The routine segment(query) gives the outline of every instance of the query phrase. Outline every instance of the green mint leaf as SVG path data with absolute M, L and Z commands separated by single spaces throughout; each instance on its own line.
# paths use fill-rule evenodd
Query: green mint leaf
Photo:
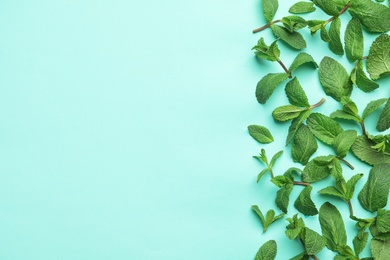
M 277 44 L 277 41 L 275 41 L 269 46 L 265 43 L 264 38 L 260 38 L 260 39 L 257 44 L 253 48 L 252 46 L 252 50 L 255 50 L 255 53 L 258 58 L 267 60 L 272 61 L 276 61 L 279 59 L 280 55 L 280 51 Z
M 313 216 L 314 215 L 318 214 L 318 211 L 314 203 L 311 198 L 311 196 L 312 186 L 306 186 L 302 191 L 296 200 L 294 204 L 295 208 L 300 212 L 305 215 Z
M 324 20 L 308 20 L 307 22 L 312 35 L 314 35 L 316 32 L 324 27 L 325 27 L 326 23 L 326 21 Z
M 377 144 L 370 140 L 365 136 L 358 136 L 351 148 L 353 152 L 360 160 L 365 162 L 371 165 L 385 163 L 390 163 L 390 154 L 386 152 L 383 153 L 372 147 Z
M 282 149 L 281 151 L 279 151 L 275 154 L 274 155 L 271 159 L 269 166 L 272 168 L 275 164 L 277 160 L 283 153 Z
M 375 260 L 388 260 L 388 259 L 390 255 L 390 239 L 389 239 L 385 241 L 381 241 L 376 239 L 372 239 L 370 243 L 370 248 L 373 256 Z
M 329 166 L 334 162 L 335 158 L 335 156 L 333 155 L 329 155 L 327 156 L 318 156 L 313 159 L 313 160 L 317 165 L 322 166 Z
M 340 18 L 335 18 L 331 23 L 329 30 L 330 41 L 329 42 L 329 47 L 332 52 L 338 55 L 343 55 L 344 53 L 343 44 L 342 46 L 340 35 L 341 26 L 341 22 Z M 332 1 L 326 1 L 330 3 Z
M 268 23 L 272 21 L 278 9 L 278 1 L 276 0 L 262 0 L 262 5 L 264 16 L 266 20 Z
M 278 187 L 282 187 L 288 184 L 293 184 L 293 180 L 292 180 L 289 178 L 285 176 L 277 176 L 273 178 L 272 177 L 271 182 L 274 184 Z
M 386 32 L 390 30 L 390 9 L 384 5 L 373 2 L 370 0 L 355 0 L 350 2 L 351 4 L 348 10 L 350 14 L 354 17 L 358 18 L 363 26 L 367 28 L 368 31 L 381 33 Z
M 337 180 L 340 180 L 342 177 L 342 167 L 339 159 L 335 158 L 332 161 L 332 163 L 328 165 L 329 170 L 331 175 Z
M 266 127 L 258 125 L 249 125 L 248 128 L 249 133 L 254 139 L 260 143 L 266 144 L 274 141 L 274 139 L 272 135 L 268 129 Z
M 317 192 L 323 195 L 328 195 L 337 197 L 343 199 L 345 199 L 345 194 L 344 194 L 335 187 L 333 186 L 329 186 L 327 187 L 322 189 Z
M 307 26 L 307 24 L 306 20 L 299 16 L 286 16 L 281 19 L 281 21 L 283 24 L 283 25 L 288 31 L 293 32 L 297 30 L 301 29 Z
M 316 68 L 318 68 L 318 66 L 317 64 L 312 57 L 312 56 L 304 52 L 300 52 L 296 57 L 289 68 L 289 71 L 292 73 L 294 71 L 299 67 L 306 63 L 310 63 Z
M 333 59 L 329 57 L 324 57 L 319 66 L 319 73 L 320 81 L 324 89 L 325 93 L 333 98 L 339 102 L 343 96 L 349 96 L 352 90 L 352 84 L 350 80 L 347 72 L 343 66 L 339 63 Z
M 311 2 L 300 1 L 294 4 L 290 7 L 289 12 L 295 14 L 301 14 L 313 12 L 316 10 L 313 3 Z
M 277 252 L 277 245 L 275 240 L 269 240 L 261 246 L 257 253 L 255 257 L 255 260 L 274 260 L 276 256 Z
M 346 28 L 345 34 L 344 36 L 346 55 L 348 59 L 352 62 L 361 59 L 363 55 L 364 49 L 364 41 L 362 27 L 360 21 L 356 18 L 352 18 L 348 24 Z
M 319 113 L 313 113 L 308 117 L 307 122 L 308 126 L 313 134 L 319 139 L 325 143 L 331 145 L 334 141 L 334 140 L 339 134 L 343 132 L 343 130 L 339 124 L 334 120 L 329 117 Z
M 292 240 L 298 237 L 304 229 L 305 228 L 305 224 L 302 218 L 298 218 L 298 214 L 296 214 L 292 217 L 294 218 L 288 218 L 286 219 L 289 223 L 286 227 L 287 230 L 285 232 L 287 237 L 291 240 Z
M 320 165 L 316 163 L 315 159 L 320 157 L 316 157 L 307 163 L 307 164 L 303 170 L 302 175 L 302 181 L 311 183 L 316 182 L 325 178 L 330 174 L 330 170 L 328 166 L 329 165 Z
M 268 172 L 270 171 L 268 170 L 270 169 L 266 168 L 264 169 L 258 174 L 257 179 L 257 184 L 259 182 L 264 175 Z
M 366 246 L 368 241 L 368 237 L 369 233 L 367 232 L 359 232 L 357 236 L 353 239 L 353 242 L 354 250 L 357 256 L 363 251 Z
M 380 99 L 374 100 L 370 102 L 369 102 L 367 106 L 366 107 L 363 112 L 362 117 L 363 121 L 365 119 L 372 113 L 381 107 L 388 99 L 387 98 L 384 98 Z
M 355 189 L 356 184 L 363 176 L 363 174 L 357 174 L 352 177 L 348 181 L 346 184 L 346 188 L 347 190 L 345 195 L 345 199 L 348 200 L 349 200 L 353 197 Z
M 307 254 L 305 253 L 307 252 L 303 252 L 297 255 L 292 258 L 288 259 L 291 260 L 309 260 L 310 258 L 311 257 Z
M 377 123 L 376 128 L 379 131 L 384 131 L 389 128 L 390 128 L 390 98 L 386 103 L 384 108 Z
M 326 247 L 333 251 L 338 251 L 338 246 L 346 245 L 347 239 L 344 223 L 342 217 L 340 213 L 335 206 L 328 202 L 325 202 L 321 207 L 319 211 L 319 219 L 323 236 L 326 242 Z
M 350 114 L 342 110 L 336 110 L 330 114 L 330 118 L 335 119 L 341 119 L 354 121 L 356 122 L 360 122 L 361 120 L 360 118 Z
M 275 217 L 275 213 L 272 209 L 267 212 L 265 217 L 257 205 L 253 205 L 252 208 L 252 209 L 260 219 L 261 222 L 263 226 L 263 232 L 266 232 L 268 228 L 272 223 L 281 218 L 286 214 L 283 213 L 276 216 Z
M 386 206 L 388 198 L 390 185 L 390 164 L 375 164 L 371 170 L 367 181 L 363 188 L 359 193 L 358 198 L 362 206 L 367 210 L 371 212 L 377 211 L 378 209 Z
M 314 255 L 321 251 L 325 246 L 325 241 L 323 237 L 316 232 L 306 227 L 304 233 L 302 240 L 306 250 L 306 253 L 309 255 Z
M 357 132 L 354 130 L 347 130 L 343 132 L 342 132 L 337 136 L 335 138 L 332 144 L 333 147 L 337 155 L 342 158 L 346 156 L 352 145 L 356 139 L 357 137 Z
M 260 80 L 257 85 L 256 90 L 256 97 L 259 103 L 263 104 L 267 103 L 266 102 L 272 94 L 278 85 L 288 78 L 290 76 L 286 73 L 269 73 Z
M 302 165 L 306 165 L 308 162 L 311 156 L 314 154 L 318 147 L 316 140 L 314 136 L 306 125 L 302 124 L 296 133 L 293 144 L 292 149 L 292 153 L 293 161 L 301 163 Z
M 381 233 L 385 233 L 390 232 L 390 210 L 380 209 L 378 209 L 377 216 L 376 227 L 377 225 L 377 231 Z
M 358 88 L 367 93 L 372 91 L 378 88 L 379 86 L 379 84 L 369 79 L 364 71 L 362 62 L 358 62 L 357 66 L 354 68 L 351 74 L 351 79 Z
M 321 27 L 320 31 L 320 35 L 321 39 L 325 42 L 330 42 L 331 40 L 330 36 L 325 26 Z
M 343 9 L 347 4 L 349 1 L 350 0 L 333 0 L 334 4 L 335 3 L 339 10 Z
M 299 50 L 302 49 L 306 48 L 306 42 L 302 35 L 298 32 L 295 31 L 293 32 L 288 31 L 287 29 L 281 26 L 277 25 L 271 25 L 271 28 L 275 36 L 283 41 L 292 47 Z
M 310 107 L 307 96 L 306 95 L 297 78 L 295 77 L 287 83 L 285 89 L 286 94 L 290 104 L 297 106 L 304 107 Z
M 338 16 L 339 12 L 336 5 L 335 5 L 333 1 L 325 0 L 313 0 L 313 3 L 321 9 L 327 14 L 331 16 Z
M 339 254 L 334 258 L 337 260 L 359 260 L 359 258 L 356 258 L 356 257 L 352 249 L 347 245 L 342 245 L 338 246 L 337 250 Z
M 289 198 L 290 194 L 293 189 L 293 184 L 287 184 L 278 190 L 277 193 L 275 202 L 277 206 L 282 212 L 287 213 L 288 209 L 289 202 Z
M 275 120 L 281 122 L 290 120 L 295 118 L 299 116 L 300 114 L 304 109 L 293 105 L 285 105 L 277 108 L 272 112 L 272 115 Z
M 286 146 L 289 144 L 294 137 L 301 124 L 308 118 L 311 113 L 311 111 L 309 110 L 305 110 L 307 111 L 302 112 L 297 118 L 293 119 L 290 126 L 288 131 L 288 135 L 286 139 Z
M 265 226 L 266 220 L 263 214 L 257 205 L 252 205 L 251 209 L 252 207 L 252 209 L 256 214 L 259 218 L 264 228 L 264 233 L 265 231 Z
M 390 240 L 390 232 L 388 232 L 382 233 L 378 231 L 376 223 L 373 224 L 369 227 L 371 234 L 373 237 L 375 239 L 383 241 Z
M 390 73 L 390 36 L 386 34 L 382 34 L 374 40 L 373 44 L 371 45 L 367 59 L 367 69 L 369 73 L 371 78 L 375 80 Z M 390 23 L 390 16 L 388 21 Z M 385 7 L 385 8 L 390 10 L 389 8 Z

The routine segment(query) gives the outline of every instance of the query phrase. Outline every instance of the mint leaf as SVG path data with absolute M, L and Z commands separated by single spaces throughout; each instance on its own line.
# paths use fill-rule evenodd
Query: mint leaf
M 308 99 L 306 95 L 297 78 L 295 76 L 293 79 L 286 84 L 285 91 L 290 104 L 297 106 L 304 107 L 309 107 L 310 105 L 308 101 Z
M 318 147 L 317 143 L 313 135 L 310 130 L 306 125 L 302 124 L 296 133 L 293 144 L 292 149 L 292 153 L 293 161 L 301 163 L 302 165 L 306 165 L 308 162 L 311 156 L 314 154 Z
M 381 114 L 377 124 L 376 127 L 377 130 L 380 131 L 384 131 L 389 128 L 390 128 L 390 98 L 385 105 L 385 106 Z
M 274 165 L 276 161 L 283 153 L 282 149 L 281 151 L 279 151 L 275 154 L 274 155 L 271 159 L 270 162 L 269 167 L 271 167 L 271 169 Z
M 330 173 L 330 169 L 329 169 L 328 165 L 320 165 L 316 163 L 315 159 L 319 157 L 317 157 L 310 161 L 309 161 L 303 170 L 302 175 L 302 181 L 312 183 L 323 179 L 327 177 Z
M 386 34 L 383 34 L 377 37 L 371 46 L 369 52 L 367 59 L 367 69 L 369 73 L 371 78 L 375 80 L 390 73 L 390 36 Z M 388 21 L 390 24 L 390 16 Z M 386 9 L 390 10 L 389 8 L 385 7 Z
M 375 239 L 383 241 L 390 240 L 390 232 L 388 232 L 382 233 L 378 231 L 376 223 L 372 224 L 371 223 L 370 230 L 371 234 L 373 237 Z
M 308 215 L 312 216 L 318 214 L 318 211 L 314 203 L 311 198 L 311 196 L 312 186 L 306 186 L 302 191 L 296 200 L 294 204 L 295 208 L 300 212 L 306 215 Z
M 263 232 L 266 232 L 268 228 L 272 223 L 281 218 L 286 214 L 283 213 L 276 216 L 274 210 L 270 210 L 266 213 L 266 217 L 265 218 L 261 211 L 257 205 L 253 205 L 252 208 L 252 209 L 260 219 L 261 222 L 263 226 Z
M 350 2 L 351 4 L 348 10 L 351 15 L 359 19 L 362 25 L 366 27 L 368 31 L 373 32 L 377 32 L 381 33 L 386 32 L 390 30 L 390 12 L 389 8 L 381 4 L 375 3 L 370 0 L 355 0 Z
M 330 118 L 335 119 L 340 119 L 349 120 L 357 122 L 359 122 L 361 121 L 360 118 L 350 114 L 342 110 L 336 110 L 330 114 Z
M 351 148 L 354 154 L 361 160 L 371 165 L 385 163 L 390 163 L 390 154 L 386 152 L 380 152 L 374 148 L 372 147 L 376 145 L 376 144 L 365 136 L 358 136 Z
M 377 229 L 378 232 L 383 233 L 390 232 L 390 210 L 380 209 L 378 209 L 377 215 L 377 219 L 376 223 Z
M 313 134 L 319 139 L 325 143 L 331 145 L 334 141 L 334 140 L 339 134 L 343 132 L 343 130 L 339 124 L 334 120 L 322 114 L 318 113 L 313 113 L 308 117 L 307 122 L 308 126 Z
M 305 226 L 304 222 L 302 218 L 298 218 L 298 214 L 296 214 L 292 217 L 294 218 L 289 218 L 285 219 L 290 223 L 286 226 L 286 236 L 291 240 L 292 240 L 298 237 L 301 233 L 304 230 Z
M 280 55 L 280 51 L 277 44 L 277 41 L 275 41 L 269 46 L 265 43 L 264 38 L 260 38 L 260 39 L 257 44 L 253 48 L 252 46 L 252 50 L 255 50 L 255 53 L 258 58 L 267 60 L 272 61 L 276 61 L 279 59 Z
M 369 116 L 372 113 L 378 109 L 389 99 L 385 98 L 381 98 L 383 99 L 374 100 L 370 102 L 369 103 L 366 107 L 363 112 L 362 117 L 363 120 Z
M 269 130 L 266 127 L 258 125 L 249 125 L 248 128 L 249 133 L 257 142 L 265 144 L 270 143 L 274 141 L 273 137 Z
M 278 25 L 271 25 L 271 28 L 275 36 L 283 41 L 292 47 L 299 50 L 302 49 L 306 48 L 306 42 L 302 35 L 298 32 L 295 31 L 293 32 L 288 31 L 287 29 Z
M 328 195 L 337 197 L 343 199 L 345 199 L 345 194 L 344 194 L 335 187 L 333 186 L 329 186 L 327 187 L 322 189 L 317 192 L 324 195 Z
M 362 58 L 364 49 L 364 41 L 362 27 L 360 22 L 357 18 L 353 17 L 349 22 L 346 28 L 345 34 L 344 36 L 346 55 L 349 61 L 353 62 Z
M 316 232 L 306 227 L 306 228 L 303 229 L 305 230 L 303 234 L 304 234 L 302 239 L 306 250 L 306 253 L 309 255 L 314 255 L 321 251 L 325 246 L 325 241 L 323 237 Z
M 353 239 L 354 250 L 357 256 L 363 251 L 368 241 L 368 232 L 359 232 L 357 236 Z
M 337 136 L 335 138 L 332 144 L 333 147 L 337 155 L 342 158 L 346 156 L 352 145 L 357 137 L 357 132 L 354 130 L 347 130 L 343 132 L 342 132 Z
M 259 103 L 263 104 L 267 103 L 266 102 L 272 94 L 273 92 L 279 84 L 288 78 L 290 76 L 286 73 L 269 73 L 260 80 L 257 85 L 256 92 L 256 96 Z
M 290 194 L 293 189 L 293 184 L 288 184 L 284 186 L 277 191 L 277 194 L 275 202 L 277 206 L 282 212 L 287 213 L 288 209 L 289 202 L 289 198 Z
M 261 222 L 264 227 L 264 223 L 266 223 L 266 222 L 265 218 L 263 214 L 257 205 L 252 205 L 251 209 L 252 207 L 252 209 L 260 219 Z M 265 230 L 265 227 L 264 228 Z
M 288 184 L 293 184 L 293 180 L 292 180 L 288 177 L 287 176 L 283 176 L 279 175 L 280 176 L 277 176 L 271 179 L 271 182 L 277 186 L 278 187 L 282 187 Z
M 381 241 L 376 239 L 372 239 L 370 243 L 370 248 L 373 256 L 375 260 L 388 260 L 388 258 L 390 254 L 390 239 L 389 239 L 385 241 Z
M 358 88 L 367 93 L 372 91 L 378 88 L 379 86 L 379 84 L 375 82 L 368 78 L 366 74 L 363 69 L 363 65 L 362 62 L 358 62 L 357 66 L 354 68 L 351 74 L 351 79 Z
M 290 120 L 295 118 L 298 117 L 303 110 L 302 108 L 292 105 L 285 105 L 277 108 L 272 112 L 272 115 L 275 120 L 281 122 Z
M 353 196 L 355 189 L 356 184 L 363 176 L 363 174 L 357 174 L 353 176 L 348 181 L 346 184 L 346 186 L 347 192 L 346 190 L 345 198 L 347 201 L 351 199 Z
M 338 246 L 346 245 L 347 239 L 344 223 L 342 217 L 340 213 L 335 206 L 328 202 L 325 202 L 321 207 L 319 211 L 319 219 L 323 236 L 324 240 L 325 238 L 327 248 L 333 251 L 338 251 Z
M 320 81 L 324 89 L 325 93 L 333 98 L 339 102 L 343 96 L 349 96 L 352 90 L 352 85 L 347 72 L 343 66 L 339 63 L 333 59 L 329 57 L 325 57 L 321 62 L 319 67 L 319 71 Z
M 331 23 L 329 31 L 329 35 L 330 39 L 329 43 L 329 47 L 332 52 L 338 55 L 343 55 L 344 53 L 343 45 L 342 45 L 340 36 L 341 22 L 340 18 L 335 18 Z M 331 3 L 331 1 L 328 1 L 326 2 Z
M 275 15 L 277 10 L 278 10 L 278 1 L 276 0 L 262 0 L 262 5 L 264 16 L 267 21 L 267 22 L 271 22 L 273 19 Z
M 324 27 L 325 27 L 325 26 L 327 22 L 324 20 L 308 20 L 308 25 L 312 35 L 314 35 L 316 32 Z
M 378 209 L 386 206 L 388 198 L 390 185 L 390 164 L 376 164 L 371 170 L 367 181 L 363 188 L 359 193 L 358 198 L 362 206 L 367 210 L 371 212 L 377 211 Z
M 333 1 L 325 0 L 313 0 L 313 3 L 321 9 L 327 14 L 331 16 L 338 16 L 339 12 L 336 5 L 335 5 Z
M 310 2 L 301 1 L 294 4 L 290 7 L 289 12 L 295 14 L 300 14 L 313 12 L 317 9 L 313 6 L 315 5 L 311 2 Z
M 307 252 L 303 252 L 297 255 L 292 258 L 288 259 L 291 260 L 309 260 L 310 256 L 305 253 Z
M 293 32 L 297 30 L 301 29 L 307 26 L 307 24 L 306 20 L 299 16 L 286 16 L 281 19 L 281 21 L 283 24 L 283 25 L 288 31 Z
M 277 245 L 275 240 L 269 240 L 261 246 L 257 253 L 255 257 L 255 260 L 274 260 L 276 256 L 277 252 Z
M 320 35 L 321 39 L 325 42 L 330 42 L 331 40 L 331 39 L 327 30 L 325 26 L 324 26 L 322 27 L 321 27 L 320 31 Z
M 290 126 L 288 131 L 288 135 L 286 139 L 286 146 L 289 144 L 294 137 L 301 124 L 308 118 L 311 112 L 310 110 L 305 110 L 307 111 L 302 112 L 297 118 L 293 119 Z
M 300 52 L 296 57 L 289 68 L 289 71 L 292 73 L 294 71 L 299 67 L 306 63 L 310 63 L 316 68 L 318 68 L 318 66 L 317 64 L 312 57 L 312 56 L 304 52 Z

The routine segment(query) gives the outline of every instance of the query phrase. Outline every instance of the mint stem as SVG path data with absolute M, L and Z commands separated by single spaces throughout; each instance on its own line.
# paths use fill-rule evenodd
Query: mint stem
M 253 30 L 253 33 L 256 33 L 261 31 L 271 26 L 271 25 L 281 21 L 282 20 L 278 19 L 276 20 L 275 20 L 263 26 Z
M 360 121 L 362 122 L 359 122 L 361 126 L 362 130 L 362 134 L 365 135 L 367 135 L 365 127 L 364 121 Z
M 345 12 L 347 11 L 350 6 L 350 2 L 349 2 L 342 8 L 344 9 L 340 10 L 339 14 L 335 16 L 332 17 L 325 22 L 328 23 L 332 21 L 337 18 Z
M 288 75 L 290 76 L 288 76 L 291 80 L 292 76 L 291 73 L 286 67 L 282 61 L 278 59 L 277 61 Z
M 268 166 L 270 173 L 272 178 L 274 178 L 274 174 L 271 167 Z
M 295 181 L 292 183 L 295 185 L 310 186 L 310 183 L 305 182 L 301 182 Z
M 337 156 L 335 157 L 345 164 L 350 168 L 353 170 L 354 170 L 353 164 L 352 166 L 348 161 L 347 161 L 341 157 Z
M 352 204 L 350 200 L 347 200 L 348 206 L 349 206 L 350 216 L 353 216 L 354 215 L 353 210 Z
M 325 98 L 322 98 L 319 102 L 315 104 L 310 106 L 310 109 L 313 109 L 323 104 L 326 100 Z

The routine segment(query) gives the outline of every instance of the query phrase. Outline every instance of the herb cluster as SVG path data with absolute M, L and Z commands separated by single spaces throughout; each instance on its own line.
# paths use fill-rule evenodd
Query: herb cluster
M 390 37 L 387 33 L 390 29 L 390 9 L 380 1 L 364 0 L 317 0 L 296 2 L 289 9 L 291 15 L 275 19 L 279 5 L 278 0 L 261 0 L 263 14 L 267 23 L 252 32 L 257 33 L 270 28 L 275 37 L 269 44 L 262 36 L 253 49 L 257 58 L 277 63 L 281 66 L 282 72 L 269 73 L 261 78 L 256 87 L 256 99 L 261 104 L 265 104 L 278 86 L 283 85 L 289 103 L 275 108 L 272 112 L 272 117 L 277 123 L 290 121 L 284 145 L 291 147 L 292 162 L 299 163 L 302 167 L 286 167 L 284 174 L 276 174 L 274 168 L 283 152 L 281 150 L 269 158 L 264 148 L 256 158 L 265 168 L 258 174 L 257 182 L 268 175 L 272 183 L 278 187 L 274 202 L 281 213 L 277 213 L 272 209 L 267 211 L 256 205 L 251 208 L 262 224 L 264 233 L 273 222 L 282 225 L 280 219 L 286 218 L 287 223 L 285 234 L 290 239 L 299 241 L 302 245 L 302 252 L 295 256 L 290 256 L 292 260 L 320 259 L 315 255 L 326 248 L 334 252 L 334 260 L 356 260 L 365 259 L 386 260 L 390 259 L 390 210 L 385 209 L 388 201 L 390 185 L 390 134 L 370 134 L 366 128 L 366 118 L 373 114 L 379 115 L 376 121 L 376 131 L 383 132 L 390 128 L 390 98 L 370 99 L 370 93 L 380 87 L 378 80 L 390 75 Z M 325 102 L 325 98 L 318 100 L 309 100 L 302 85 L 296 74 L 296 70 L 302 67 L 313 73 L 318 73 L 319 81 L 325 94 L 339 103 L 338 108 L 328 107 L 328 116 L 315 110 Z M 345 54 L 348 61 L 354 65 L 350 73 L 342 64 L 331 57 L 324 57 L 318 64 L 309 53 L 301 52 L 307 45 L 305 38 L 299 31 L 308 29 L 313 37 L 318 33 L 321 39 L 335 55 L 341 56 Z M 344 176 L 343 167 L 356 168 L 344 158 L 350 153 L 371 167 L 367 177 L 363 178 L 364 173 L 356 173 L 351 176 Z M 270 144 L 275 140 L 272 134 L 264 125 L 249 125 L 248 130 L 250 135 L 261 144 Z M 277 241 L 270 240 L 261 246 L 256 255 L 254 260 L 274 260 L 277 255 Z M 323 196 L 324 202 L 318 209 L 311 197 L 313 190 L 312 184 L 331 177 L 334 184 L 315 191 Z M 299 52 L 289 66 L 285 65 L 278 45 L 281 42 Z M 358 106 L 351 98 L 352 91 L 363 91 L 367 97 L 367 103 L 363 111 L 359 111 Z M 321 234 L 306 226 L 301 216 L 318 216 Z M 370 218 L 355 215 L 351 199 L 356 195 L 361 207 L 374 216 Z M 293 204 L 298 213 L 289 214 L 290 196 L 295 186 L 304 186 Z M 331 203 L 333 199 L 344 200 L 349 210 L 349 216 L 342 216 L 338 209 Z M 354 221 L 357 233 L 347 235 L 353 237 L 351 246 L 348 242 L 345 226 L 346 221 Z M 324 20 L 305 20 L 305 14 L 320 11 L 330 17 Z M 368 33 L 376 33 L 377 37 L 368 48 L 364 46 L 364 35 Z M 329 146 L 331 153 L 313 157 L 319 146 Z M 365 181 L 363 188 L 355 193 L 355 186 L 361 179 Z M 341 15 L 349 19 L 342 34 Z M 357 130 L 343 127 L 345 122 L 350 122 L 349 126 L 358 125 Z M 370 248 L 371 255 L 360 256 L 366 247 Z

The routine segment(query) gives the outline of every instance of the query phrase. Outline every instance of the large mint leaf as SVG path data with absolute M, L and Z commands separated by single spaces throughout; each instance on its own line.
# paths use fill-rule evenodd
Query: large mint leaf
M 381 77 L 390 73 L 390 36 L 386 34 L 383 34 L 377 37 L 371 46 L 369 52 L 367 59 L 367 69 L 372 79 L 377 79 Z M 389 19 L 390 22 L 390 16 Z
M 377 218 L 376 224 L 378 232 L 383 233 L 385 233 L 390 232 L 390 210 L 380 209 L 378 209 Z
M 388 260 L 390 255 L 390 239 L 383 241 L 375 239 L 372 239 L 370 243 L 370 248 L 373 256 L 375 260 Z
M 301 124 L 308 118 L 311 112 L 310 110 L 305 110 L 307 111 L 303 111 L 298 117 L 293 119 L 290 126 L 288 131 L 288 135 L 286 139 L 286 146 L 289 144 L 294 137 Z
M 352 62 L 362 58 L 364 49 L 364 43 L 362 27 L 360 21 L 356 18 L 352 18 L 348 24 L 346 28 L 345 35 L 344 34 L 345 45 L 346 55 L 348 59 Z
M 336 16 L 340 13 L 339 12 L 336 5 L 335 5 L 333 1 L 325 0 L 313 0 L 313 3 L 320 8 L 326 13 L 331 16 Z
M 372 147 L 376 144 L 365 136 L 358 136 L 355 141 L 351 148 L 354 154 L 361 160 L 371 165 L 385 163 L 389 163 L 390 165 L 390 154 L 380 152 Z
M 386 98 L 381 98 L 383 99 L 374 100 L 368 103 L 368 104 L 364 110 L 362 116 L 363 119 L 367 118 L 369 115 L 378 109 L 389 99 Z
M 357 132 L 354 130 L 347 130 L 337 135 L 332 144 L 333 147 L 336 153 L 339 157 L 345 157 L 350 149 L 352 145 L 357 137 Z
M 290 194 L 293 188 L 293 184 L 288 184 L 286 185 L 285 185 L 277 191 L 277 194 L 275 202 L 277 206 L 282 212 L 287 213 L 288 209 L 289 201 Z
M 290 7 L 289 12 L 295 14 L 300 14 L 313 12 L 317 9 L 313 6 L 315 5 L 311 2 L 300 1 L 294 4 Z
M 390 164 L 376 164 L 371 170 L 367 181 L 363 188 L 360 192 L 358 196 L 360 202 L 363 207 L 367 210 L 371 212 L 377 211 L 377 210 L 386 206 L 388 198 L 390 185 Z
M 260 143 L 266 144 L 274 141 L 273 137 L 271 133 L 266 127 L 258 125 L 249 125 L 248 128 L 249 133 L 254 139 Z
M 368 31 L 381 33 L 386 32 L 390 30 L 390 9 L 384 5 L 376 3 L 370 0 L 355 0 L 350 2 L 351 4 L 348 10 L 352 16 L 358 18 L 364 27 L 365 26 L 368 30 Z
M 343 44 L 342 46 L 340 35 L 341 26 L 341 22 L 340 18 L 335 18 L 331 23 L 329 31 L 329 35 L 330 39 L 329 43 L 329 47 L 332 52 L 338 55 L 343 55 L 344 53 Z M 327 1 L 330 2 L 332 1 Z
M 358 88 L 365 92 L 370 92 L 378 88 L 379 86 L 379 84 L 368 78 L 366 74 L 363 69 L 363 64 L 362 62 L 358 62 L 357 66 L 354 68 L 351 74 L 351 79 Z
M 292 73 L 294 71 L 299 67 L 306 63 L 310 63 L 316 68 L 318 68 L 318 65 L 314 60 L 311 55 L 308 54 L 304 52 L 302 52 L 298 54 L 292 63 L 289 68 L 289 71 Z
M 311 198 L 311 196 L 312 186 L 306 186 L 302 191 L 296 200 L 294 204 L 295 208 L 300 212 L 303 214 L 311 216 L 318 214 L 318 211 L 314 203 Z
M 306 42 L 302 35 L 298 32 L 297 31 L 291 32 L 289 31 L 285 28 L 278 25 L 271 25 L 271 28 L 276 37 L 280 38 L 281 40 L 285 42 L 292 47 L 299 50 L 302 49 L 306 48 Z
M 335 60 L 329 57 L 324 57 L 320 64 L 319 69 L 319 73 L 320 81 L 324 89 L 325 93 L 333 98 L 339 102 L 343 96 L 349 96 L 352 90 L 352 84 L 350 80 L 349 76 L 345 68 L 339 63 Z
M 385 105 L 385 106 L 381 114 L 377 124 L 376 129 L 379 131 L 384 131 L 389 128 L 390 128 L 390 98 Z
M 326 247 L 333 251 L 338 251 L 338 247 L 341 246 L 346 245 L 347 239 L 344 223 L 342 217 L 340 213 L 335 206 L 328 202 L 325 202 L 321 207 L 319 211 L 319 219 L 323 236 L 326 242 Z
M 302 239 L 306 250 L 306 253 L 309 255 L 314 255 L 321 251 L 325 246 L 325 241 L 323 237 L 316 232 L 308 228 L 304 228 L 305 231 Z
M 257 253 L 255 257 L 255 260 L 274 260 L 276 256 L 277 252 L 277 245 L 275 240 L 269 240 L 261 246 Z
M 316 162 L 316 160 L 324 156 L 320 156 L 315 158 L 308 162 L 308 163 L 303 170 L 302 175 L 302 181 L 312 183 L 323 179 L 327 177 L 330 173 L 329 165 L 331 164 L 331 161 L 327 164 L 322 165 Z
M 292 148 L 292 153 L 293 161 L 301 163 L 302 165 L 306 165 L 311 157 L 317 149 L 318 147 L 316 140 L 313 135 L 309 128 L 306 125 L 302 124 L 299 128 L 295 136 Z
M 267 22 L 271 22 L 273 19 L 275 15 L 277 10 L 278 10 L 278 1 L 276 0 L 262 0 L 262 4 L 263 12 L 264 16 L 267 21 Z
M 286 84 L 285 91 L 290 104 L 297 106 L 304 107 L 309 107 L 310 105 L 308 101 L 308 99 L 304 91 L 297 78 L 295 76 L 293 79 Z
M 263 104 L 267 103 L 266 102 L 272 94 L 275 89 L 278 85 L 289 77 L 290 76 L 286 73 L 269 73 L 260 80 L 257 85 L 256 92 L 256 96 L 259 103 Z
M 319 113 L 313 113 L 308 117 L 307 122 L 308 126 L 313 134 L 319 139 L 325 143 L 331 145 L 336 137 L 341 133 L 343 132 L 343 130 L 339 124 L 334 120 L 329 117 Z

